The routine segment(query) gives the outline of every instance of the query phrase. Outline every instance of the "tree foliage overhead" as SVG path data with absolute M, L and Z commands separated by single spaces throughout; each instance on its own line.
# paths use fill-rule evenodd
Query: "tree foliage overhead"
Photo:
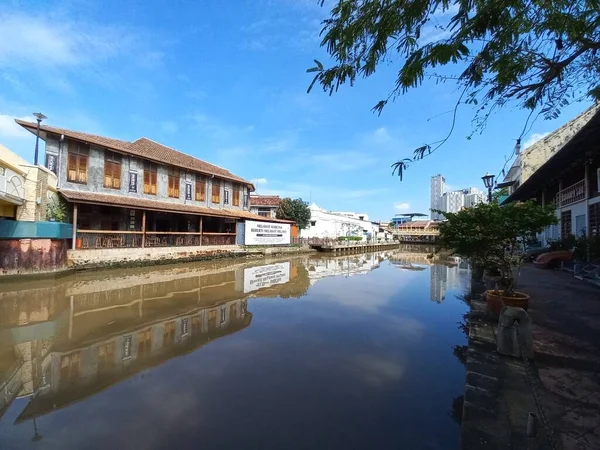
M 397 64 L 399 68 L 395 84 L 373 108 L 379 114 L 388 102 L 408 90 L 419 86 L 426 77 L 455 82 L 460 86 L 460 97 L 456 105 L 465 104 L 476 105 L 475 129 L 482 129 L 492 111 L 510 102 L 532 111 L 539 110 L 547 118 L 557 117 L 561 109 L 571 102 L 588 96 L 600 100 L 600 0 L 337 0 L 329 18 L 323 22 L 321 47 L 325 47 L 334 62 L 330 68 L 315 60 L 316 66 L 307 71 L 316 73 L 308 91 L 317 83 L 332 95 L 344 83 L 353 84 L 358 77 L 370 77 L 381 64 Z M 401 175 L 408 162 L 422 158 L 436 149 L 444 140 L 417 148 L 412 158 L 399 161 L 395 168 Z M 450 76 L 437 74 L 436 69 L 456 62 L 459 73 Z
M 280 202 L 279 207 L 276 213 L 276 217 L 279 219 L 294 220 L 300 229 L 304 229 L 308 226 L 311 216 L 311 212 L 307 203 L 300 198 L 292 200 L 291 198 L 283 198 Z

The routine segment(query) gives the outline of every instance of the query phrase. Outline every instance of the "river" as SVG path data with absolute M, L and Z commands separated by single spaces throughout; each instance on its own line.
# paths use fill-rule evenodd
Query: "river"
M 461 296 L 467 291 L 470 277 L 466 264 L 432 264 L 422 256 L 393 251 L 334 257 L 313 255 L 286 259 L 229 261 L 77 273 L 59 279 L 0 284 L 0 449 L 8 449 L 434 449 L 458 449 L 460 404 L 465 372 L 461 360 L 466 342 L 461 323 L 468 308 Z

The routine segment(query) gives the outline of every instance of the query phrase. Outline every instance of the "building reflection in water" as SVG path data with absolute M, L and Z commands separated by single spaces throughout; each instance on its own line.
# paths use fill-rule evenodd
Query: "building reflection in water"
M 435 250 L 435 247 L 408 245 L 393 254 L 392 261 L 398 267 L 405 270 L 426 270 L 429 266 L 430 284 L 430 299 L 438 304 L 444 301 L 448 290 L 457 290 L 462 288 L 466 282 L 468 284 L 470 266 L 467 260 L 457 258 L 447 262 L 436 261 L 431 257 Z
M 28 289 L 3 287 L 0 297 L 0 419 L 15 398 L 30 397 L 30 401 L 17 418 L 16 423 L 34 418 L 92 395 L 109 386 L 174 357 L 191 352 L 216 339 L 248 327 L 253 319 L 246 300 L 251 296 L 303 296 L 310 285 L 303 260 L 250 267 L 243 264 L 194 268 L 194 266 L 129 270 L 76 275 L 58 280 L 39 283 Z
M 0 289 L 0 420 L 15 398 L 29 397 L 30 401 L 17 417 L 16 423 L 35 418 L 91 396 L 110 386 L 175 357 L 189 353 L 219 338 L 247 328 L 252 322 L 252 312 L 248 311 L 248 297 L 300 297 L 306 294 L 310 286 L 327 277 L 361 275 L 377 268 L 386 258 L 402 269 L 418 270 L 420 266 L 430 265 L 431 299 L 440 303 L 444 298 L 446 290 L 458 287 L 465 265 L 433 265 L 423 256 L 403 250 L 324 258 L 306 257 L 260 265 L 230 262 L 75 274 L 58 280 L 33 282 L 24 290 L 21 285 L 3 285 Z

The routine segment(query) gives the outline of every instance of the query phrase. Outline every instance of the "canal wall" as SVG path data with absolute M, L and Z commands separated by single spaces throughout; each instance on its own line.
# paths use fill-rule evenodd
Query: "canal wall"
M 309 253 L 316 252 L 308 247 L 247 247 L 232 245 L 223 246 L 160 247 L 156 248 L 107 249 L 68 250 L 68 260 L 69 266 L 77 270 L 86 269 L 95 269 L 111 267 L 130 267 L 198 261 L 237 257 L 265 257 L 263 256 Z
M 470 304 L 468 347 L 466 357 L 466 373 L 461 430 L 461 450 L 488 449 L 517 449 L 542 448 L 546 447 L 530 447 L 541 442 L 528 439 L 526 433 L 528 413 L 537 410 L 531 387 L 528 381 L 525 364 L 522 359 L 501 355 L 496 350 L 496 330 L 498 319 L 489 314 L 484 296 L 485 286 L 473 280 Z M 540 429 L 539 434 L 544 434 Z
M 72 227 L 68 224 L 53 222 L 31 222 L 6 220 L 0 222 L 0 276 L 15 276 L 31 274 L 44 274 L 60 272 L 67 269 L 67 254 Z

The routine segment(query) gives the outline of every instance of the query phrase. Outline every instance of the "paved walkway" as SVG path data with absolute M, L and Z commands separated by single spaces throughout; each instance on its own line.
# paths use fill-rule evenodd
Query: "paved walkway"
M 541 269 L 527 265 L 521 271 L 518 290 L 529 294 L 532 298 L 529 311 L 533 324 L 535 363 L 543 388 L 539 393 L 551 425 L 555 430 L 555 437 L 563 449 L 600 449 L 600 287 L 575 279 L 568 273 Z

